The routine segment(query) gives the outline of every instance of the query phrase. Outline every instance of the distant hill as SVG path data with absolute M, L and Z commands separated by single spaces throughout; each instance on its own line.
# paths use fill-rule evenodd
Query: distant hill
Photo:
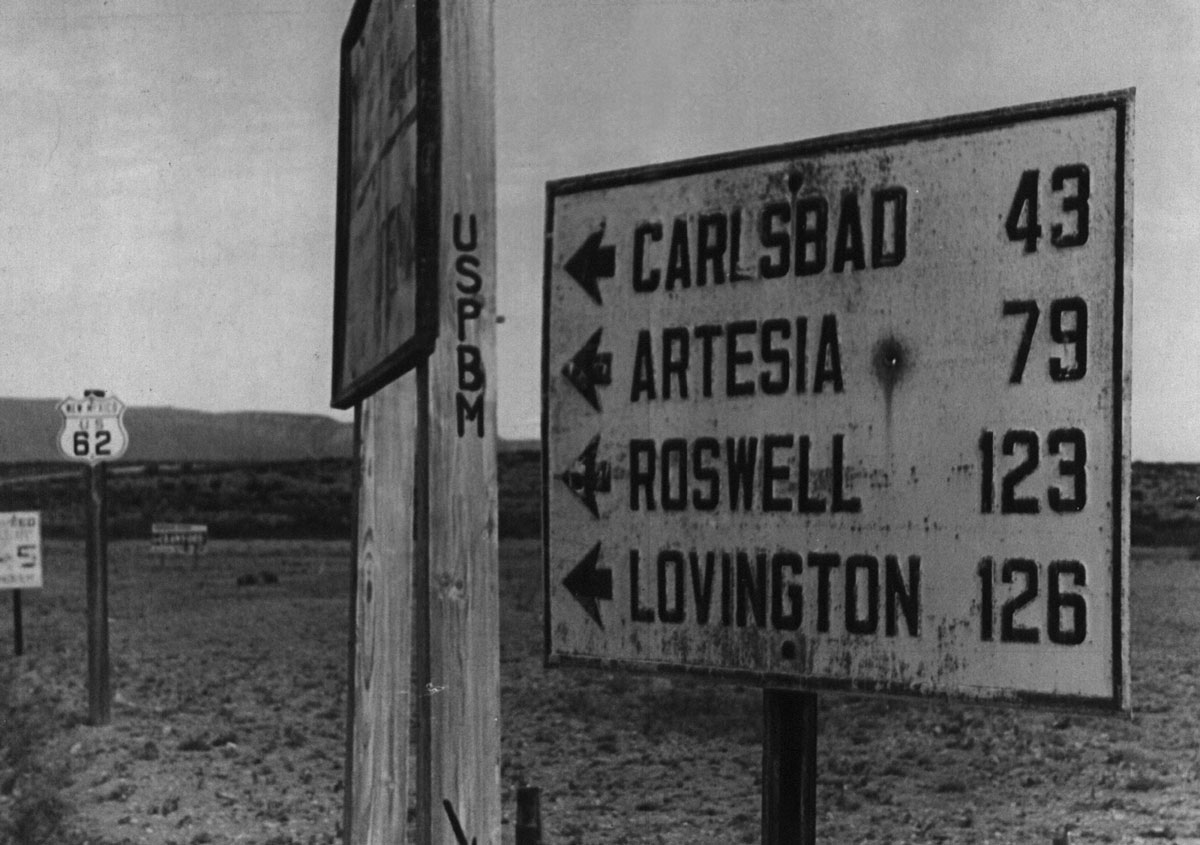
M 156 461 L 221 461 L 268 462 L 352 457 L 353 426 L 322 415 L 273 412 L 237 412 L 215 413 L 164 407 L 129 407 L 123 419 L 129 435 L 129 448 L 123 460 L 135 462 Z M 55 442 L 63 420 L 57 408 L 59 400 L 0 398 L 0 462 L 36 462 L 61 460 Z
M 300 414 L 277 412 L 229 412 L 215 413 L 167 407 L 129 407 L 123 417 L 131 444 L 122 461 L 252 462 L 301 461 L 353 457 L 353 424 L 317 414 Z M 62 460 L 55 443 L 62 423 L 57 399 L 30 399 L 0 398 L 0 463 L 52 462 Z M 497 445 L 500 452 L 540 452 L 539 440 L 500 440 Z

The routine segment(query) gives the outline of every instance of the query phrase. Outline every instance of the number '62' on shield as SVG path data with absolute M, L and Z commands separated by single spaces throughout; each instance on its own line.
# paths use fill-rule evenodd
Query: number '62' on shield
M 63 423 L 58 435 L 57 443 L 60 453 L 69 460 L 85 461 L 93 466 L 100 462 L 118 460 L 125 452 L 128 445 L 128 435 L 123 423 L 125 405 L 113 395 L 101 396 L 86 396 L 82 399 L 68 398 L 59 403 L 58 407 L 63 416 Z

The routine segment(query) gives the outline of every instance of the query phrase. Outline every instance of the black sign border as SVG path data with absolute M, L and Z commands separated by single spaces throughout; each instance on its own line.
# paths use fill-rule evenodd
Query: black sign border
M 1124 561 L 1128 554 L 1129 484 L 1126 372 L 1127 283 L 1125 267 L 1131 194 L 1130 147 L 1135 87 L 1113 91 L 956 115 L 688 159 L 551 180 L 546 183 L 543 283 L 541 404 L 543 601 L 543 660 L 545 667 L 579 666 L 646 674 L 681 674 L 781 688 L 817 691 L 871 692 L 897 696 L 955 700 L 978 704 L 1013 704 L 1085 711 L 1130 712 L 1125 625 L 1128 601 Z M 1114 268 L 1112 378 L 1113 414 L 1112 493 L 1112 671 L 1110 696 L 1080 696 L 1003 690 L 994 697 L 971 696 L 955 691 L 928 693 L 909 685 L 792 675 L 742 669 L 710 667 L 552 652 L 550 549 L 549 384 L 552 376 L 549 343 L 555 199 L 573 194 L 684 177 L 810 155 L 852 151 L 892 143 L 964 135 L 1036 121 L 1109 110 L 1116 115 L 1115 138 Z
M 439 333 L 439 309 L 438 282 L 441 205 L 440 201 L 441 151 L 441 61 L 440 0 L 416 0 L 417 134 L 415 248 L 415 326 L 413 335 L 398 344 L 365 373 L 348 381 L 343 380 L 347 335 L 346 319 L 348 290 L 350 208 L 351 198 L 352 107 L 350 93 L 350 52 L 361 35 L 371 8 L 372 0 L 356 0 L 341 41 L 340 64 L 337 195 L 335 249 L 332 386 L 331 407 L 347 410 L 426 360 L 432 352 Z

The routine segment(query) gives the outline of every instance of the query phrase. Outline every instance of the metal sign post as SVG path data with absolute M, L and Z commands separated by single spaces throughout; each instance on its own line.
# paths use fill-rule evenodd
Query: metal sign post
M 17 589 L 13 591 L 12 601 L 14 634 L 14 654 L 21 657 L 24 653 L 23 620 L 22 615 L 21 590 Z
M 111 694 L 108 617 L 107 513 L 106 468 L 105 463 L 86 466 L 84 470 L 87 486 L 86 554 L 87 560 L 88 669 L 89 724 L 103 725 L 111 721 Z
M 873 691 L 1128 711 L 1128 577 L 1132 91 L 1128 90 L 552 182 L 547 185 L 543 352 L 543 492 L 547 662 L 724 676 L 780 689 Z M 771 830 L 796 830 L 788 796 L 811 789 L 809 750 L 783 737 L 810 734 L 814 701 L 768 692 L 768 771 L 777 807 L 765 820 Z
M 107 596 L 107 518 L 106 463 L 120 458 L 128 447 L 128 436 L 123 423 L 124 403 L 100 390 L 86 390 L 83 399 L 67 398 L 58 405 L 64 419 L 57 441 L 60 452 L 67 459 L 87 462 L 84 473 L 87 490 L 86 548 L 87 568 L 88 666 L 89 724 L 106 725 L 111 717 L 111 697 Z

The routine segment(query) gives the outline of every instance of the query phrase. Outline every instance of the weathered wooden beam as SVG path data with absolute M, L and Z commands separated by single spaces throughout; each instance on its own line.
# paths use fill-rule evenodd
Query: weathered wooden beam
M 500 845 L 501 829 L 499 777 L 500 756 L 498 560 L 497 532 L 495 303 L 495 181 L 492 28 L 491 0 L 440 0 L 441 81 L 439 310 L 440 328 L 435 350 L 428 363 L 429 413 L 429 615 L 430 791 L 432 844 L 456 841 L 442 802 L 449 801 L 468 838 L 482 845 Z
M 409 799 L 408 757 L 410 752 L 409 725 L 412 706 L 413 633 L 414 617 L 413 575 L 421 554 L 414 539 L 413 482 L 418 450 L 416 432 L 419 409 L 415 377 L 395 381 L 361 403 L 357 416 L 358 465 L 356 541 L 355 638 L 351 670 L 353 699 L 349 746 L 351 776 L 347 780 L 347 822 L 353 843 L 390 843 L 403 842 Z

